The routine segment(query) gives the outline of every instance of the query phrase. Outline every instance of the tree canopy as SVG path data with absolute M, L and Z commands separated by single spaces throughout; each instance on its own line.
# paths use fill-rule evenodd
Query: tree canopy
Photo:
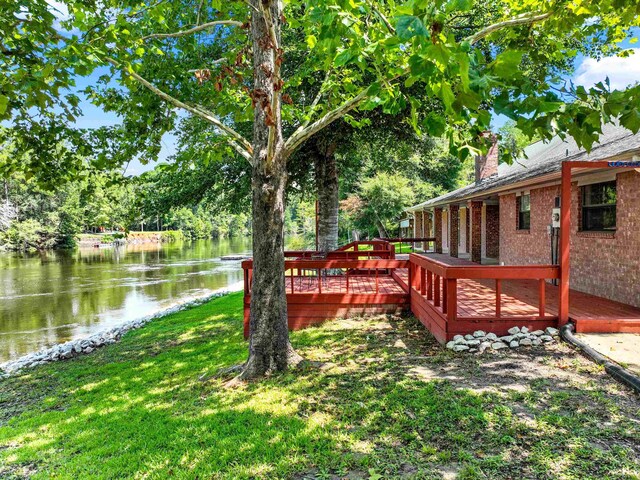
M 508 115 L 527 136 L 571 135 L 587 149 L 596 141 L 602 123 L 616 118 L 633 131 L 640 129 L 640 116 L 637 111 L 638 87 L 623 91 L 610 91 L 606 81 L 591 88 L 566 84 L 560 77 L 561 66 L 580 53 L 598 56 L 622 53 L 618 44 L 629 36 L 629 27 L 637 25 L 638 3 L 620 0 L 595 2 L 499 1 L 375 1 L 314 1 L 310 2 L 288 1 L 284 9 L 283 38 L 289 42 L 280 46 L 283 127 L 292 133 L 285 146 L 290 153 L 312 134 L 355 108 L 368 109 L 380 106 L 390 114 L 408 106 L 417 109 L 417 99 L 399 87 L 417 84 L 438 105 L 436 111 L 422 118 L 412 117 L 413 126 L 433 136 L 447 135 L 464 154 L 480 143 L 478 135 L 465 135 L 468 124 L 476 134 L 489 127 L 493 113 Z M 53 11 L 45 0 L 16 1 L 0 15 L 3 79 L 0 94 L 0 117 L 20 130 L 21 148 L 38 150 L 39 168 L 51 168 L 52 155 L 44 155 L 62 139 L 86 147 L 99 145 L 103 162 L 108 152 L 122 162 L 136 156 L 146 161 L 156 157 L 162 132 L 174 129 L 180 120 L 176 107 L 212 126 L 210 154 L 219 158 L 231 152 L 214 146 L 222 141 L 247 159 L 251 149 L 244 124 L 252 122 L 252 107 L 264 101 L 252 87 L 251 48 L 247 40 L 251 8 L 246 2 L 185 0 L 176 2 L 66 1 L 67 14 Z M 77 75 L 87 75 L 97 70 L 104 75 L 84 92 L 97 104 L 122 116 L 124 124 L 101 132 L 71 137 L 67 126 L 78 117 L 78 92 L 71 89 Z M 315 88 L 317 96 L 297 88 L 304 84 Z M 302 47 L 309 49 L 301 59 Z

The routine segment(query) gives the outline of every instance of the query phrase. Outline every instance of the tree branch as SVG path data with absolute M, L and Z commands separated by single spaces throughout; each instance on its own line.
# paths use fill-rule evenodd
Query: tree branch
M 215 26 L 222 25 L 227 25 L 231 26 L 242 27 L 243 23 L 238 21 L 230 20 L 221 20 L 219 21 L 214 21 L 195 26 L 189 29 L 176 32 L 172 33 L 162 33 L 152 34 L 142 37 L 143 41 L 154 39 L 174 38 L 189 35 Z
M 285 141 L 285 150 L 287 155 L 291 154 L 298 147 L 304 142 L 316 133 L 343 116 L 355 108 L 369 97 L 368 91 L 371 85 L 360 91 L 358 95 L 351 99 L 345 102 L 340 106 L 326 114 L 316 122 L 303 128 L 299 128 Z M 386 83 L 394 81 L 409 73 L 410 69 L 406 67 L 402 72 L 389 79 L 384 80 Z
M 491 34 L 504 28 L 513 27 L 515 26 L 531 24 L 542 21 L 552 16 L 553 12 L 548 12 L 541 14 L 526 14 L 504 21 L 491 25 L 468 37 L 465 40 L 472 44 L 472 45 Z
M 107 62 L 114 66 L 133 78 L 141 84 L 164 100 L 178 108 L 181 108 L 209 122 L 221 130 L 226 136 L 227 142 L 247 160 L 251 160 L 252 156 L 252 146 L 245 138 L 233 129 L 223 123 L 211 112 L 201 107 L 195 107 L 187 104 L 179 100 L 156 87 L 148 81 L 132 70 L 123 68 L 118 62 L 111 58 L 106 58 Z
M 307 120 L 298 128 L 294 134 L 308 126 L 311 121 L 312 117 L 319 102 L 322 96 L 325 84 L 328 82 L 331 72 L 331 70 L 328 70 L 324 79 L 316 96 L 312 102 L 309 112 Z
M 373 11 L 377 14 L 389 31 L 390 33 L 395 34 L 396 30 L 391 24 L 384 14 L 377 9 L 373 3 L 371 3 L 370 6 Z
M 324 115 L 322 118 L 308 126 L 300 128 L 290 136 L 285 143 L 285 149 L 288 154 L 292 152 L 313 135 L 352 110 L 368 98 L 368 92 L 369 86 L 360 92 L 357 96 L 347 101 L 340 106 Z
M 358 95 L 351 99 L 345 102 L 340 106 L 326 114 L 316 122 L 303 128 L 299 128 L 285 141 L 285 151 L 287 155 L 291 154 L 299 146 L 316 133 L 326 127 L 333 122 L 337 120 L 355 108 L 369 97 L 368 91 L 371 85 L 360 91 Z M 389 79 L 384 80 L 386 83 L 394 81 L 410 72 L 410 68 L 405 68 L 402 72 Z
M 278 59 L 280 51 L 278 38 L 271 13 L 271 5 L 261 1 L 259 3 L 262 15 L 265 21 L 265 25 L 272 45 L 271 46 L 273 65 L 272 80 L 274 85 L 277 85 L 280 80 L 280 63 Z M 275 126 L 269 126 L 269 132 L 267 149 L 269 158 L 273 158 L 275 151 L 276 131 Z M 271 110 L 274 114 L 280 111 L 280 89 L 273 91 L 271 102 Z
M 273 46 L 272 47 L 274 51 L 277 51 L 279 47 L 279 44 L 275 28 L 273 21 L 271 17 L 271 12 L 268 6 L 266 9 L 265 6 L 261 1 L 260 5 L 262 12 L 263 17 L 265 20 L 266 27 L 271 41 Z

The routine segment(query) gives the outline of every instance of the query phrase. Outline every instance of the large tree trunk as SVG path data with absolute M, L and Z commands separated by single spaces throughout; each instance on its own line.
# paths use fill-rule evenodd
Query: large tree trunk
M 318 204 L 318 250 L 322 252 L 327 252 L 332 251 L 338 248 L 338 226 L 339 192 L 337 165 L 335 154 L 335 143 L 330 143 L 326 145 L 318 145 L 317 152 L 315 156 L 315 170 Z
M 281 371 L 300 360 L 289 342 L 284 271 L 284 195 L 287 178 L 286 167 L 286 155 L 281 131 L 279 67 L 278 51 L 273 43 L 273 34 L 279 43 L 282 8 L 281 0 L 250 0 L 252 14 L 251 31 L 253 42 L 254 81 L 254 114 L 252 174 L 253 280 L 251 291 L 249 357 L 239 378 L 246 380 L 258 378 L 270 372 Z M 266 19 L 263 13 L 263 7 L 270 18 Z M 271 32 L 267 28 L 268 23 L 274 26 Z

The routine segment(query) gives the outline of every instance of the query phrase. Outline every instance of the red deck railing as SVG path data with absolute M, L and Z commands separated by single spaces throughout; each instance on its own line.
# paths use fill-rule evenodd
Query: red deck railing
M 325 259 L 317 260 L 304 258 L 295 260 L 285 260 L 285 277 L 287 294 L 320 294 L 327 293 L 350 294 L 359 294 L 366 293 L 377 294 L 384 293 L 384 289 L 407 293 L 409 288 L 393 280 L 397 288 L 390 289 L 388 279 L 392 279 L 396 269 L 408 269 L 410 260 L 373 259 L 369 260 L 345 259 Z M 241 263 L 244 271 L 244 284 L 245 296 L 250 296 L 252 281 L 253 260 L 246 260 Z M 360 280 L 354 284 L 354 278 Z
M 380 251 L 386 251 L 395 252 L 395 247 L 389 241 L 381 239 L 376 239 L 372 240 L 364 240 L 354 241 L 346 244 L 340 247 L 335 251 L 331 253 L 351 251 L 349 252 L 357 252 L 370 251 L 369 249 L 363 250 L 362 246 L 363 247 L 371 247 L 371 250 L 379 252 Z
M 408 286 L 398 283 L 396 270 L 408 271 L 410 260 L 397 260 L 386 258 L 368 259 L 369 251 L 363 252 L 341 252 L 346 253 L 365 255 L 365 259 L 332 258 L 320 259 L 298 258 L 294 260 L 285 260 L 285 284 L 287 296 L 289 327 L 295 329 L 318 323 L 327 319 L 356 314 L 371 313 L 394 313 L 409 305 Z M 253 272 L 253 260 L 242 261 L 244 273 L 244 287 L 245 337 L 249 332 L 249 312 Z M 394 251 L 385 251 L 391 255 Z
M 414 252 L 415 250 L 416 243 L 421 244 L 422 242 L 424 250 L 435 249 L 435 237 L 409 237 L 405 238 L 399 237 L 392 238 L 376 238 L 375 240 L 379 241 L 383 241 L 395 243 L 406 244 L 411 244 L 411 248 Z
M 512 326 L 526 324 L 533 328 L 547 326 L 557 323 L 557 315 L 547 315 L 545 297 L 546 280 L 559 278 L 560 270 L 558 266 L 548 265 L 508 266 L 464 265 L 449 265 L 428 257 L 410 254 L 409 286 L 411 298 L 411 309 L 421 321 L 441 342 L 451 339 L 454 335 L 470 333 L 473 329 L 490 331 L 500 334 L 506 334 L 506 330 Z M 472 316 L 458 316 L 458 280 L 489 280 L 495 282 L 495 308 L 494 315 Z M 503 315 L 502 310 L 502 280 L 537 280 L 538 309 L 537 314 L 515 315 Z
M 471 333 L 475 330 L 486 330 L 501 335 L 514 325 L 527 325 L 532 330 L 557 325 L 558 316 L 546 313 L 546 280 L 559 279 L 560 271 L 558 266 L 544 265 L 520 266 L 451 265 L 425 256 L 411 254 L 409 260 L 395 260 L 395 248 L 385 239 L 350 243 L 328 254 L 305 251 L 285 251 L 285 280 L 290 328 L 295 329 L 321 322 L 329 318 L 367 313 L 390 313 L 409 306 L 418 319 L 429 329 L 440 342 L 450 340 L 454 335 Z M 503 293 L 503 280 L 530 280 L 535 282 L 537 294 L 537 309 L 529 304 L 524 305 L 524 310 L 513 307 L 517 300 Z M 253 259 L 242 262 L 244 271 L 244 288 L 245 336 L 249 334 L 249 320 L 253 267 Z M 487 298 L 490 294 L 495 296 L 493 303 L 487 310 Z M 484 308 L 474 308 L 474 303 L 481 303 Z M 503 297 L 509 299 L 503 310 Z M 362 250 L 363 246 L 374 249 Z

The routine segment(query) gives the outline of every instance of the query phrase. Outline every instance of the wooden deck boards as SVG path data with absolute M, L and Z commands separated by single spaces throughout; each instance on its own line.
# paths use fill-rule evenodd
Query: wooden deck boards
M 370 276 L 358 275 L 349 275 L 347 288 L 347 275 L 325 276 L 320 277 L 321 281 L 315 276 L 300 276 L 286 277 L 287 294 L 303 294 L 318 293 L 327 294 L 331 293 L 368 294 L 402 294 L 406 293 L 399 284 L 389 275 L 380 274 L 376 283 L 375 275 Z
M 570 294 L 570 304 L 569 313 L 570 319 L 579 324 L 591 321 L 603 321 L 620 320 L 640 323 L 640 308 L 635 307 L 571 289 Z M 495 282 L 488 280 L 460 280 L 458 284 L 458 316 L 474 316 L 493 315 L 495 311 Z M 503 316 L 530 315 L 538 315 L 538 287 L 536 281 L 528 280 L 504 280 L 502 284 L 502 298 L 501 307 Z M 559 287 L 546 283 L 546 314 L 558 316 Z M 468 260 L 456 258 L 443 254 L 430 253 L 425 256 L 450 265 L 475 265 Z M 408 271 L 403 274 L 408 278 Z
M 534 329 L 557 324 L 559 296 L 559 288 L 549 283 L 545 283 L 545 315 L 541 318 L 538 302 L 539 280 L 501 280 L 501 292 L 500 316 L 496 318 L 496 280 L 459 279 L 457 285 L 457 318 L 450 323 L 440 307 L 436 307 L 417 291 L 408 292 L 409 268 L 384 269 L 379 269 L 377 279 L 374 270 L 352 270 L 350 275 L 323 275 L 319 277 L 310 270 L 308 275 L 285 276 L 286 291 L 289 308 L 289 328 L 296 329 L 319 323 L 325 320 L 345 316 L 381 313 L 396 313 L 410 305 L 422 322 L 441 342 L 459 333 L 466 334 L 478 329 L 500 332 L 514 325 L 526 325 Z M 569 316 L 575 324 L 577 332 L 629 332 L 640 333 L 640 309 L 592 295 L 571 290 Z M 471 265 L 470 260 L 453 258 L 446 255 L 428 254 L 431 258 L 452 265 Z M 248 332 L 250 295 L 245 294 L 245 336 Z

